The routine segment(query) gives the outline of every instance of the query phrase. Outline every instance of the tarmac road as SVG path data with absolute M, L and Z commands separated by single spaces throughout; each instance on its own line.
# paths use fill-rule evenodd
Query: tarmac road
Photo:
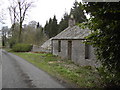
M 2 89 L 2 50 L 0 48 L 0 90 Z
M 45 72 L 37 68 L 23 59 L 17 56 L 12 54 L 5 51 L 2 51 L 2 67 L 3 65 L 2 70 L 2 88 L 65 88 L 65 87 L 52 77 L 50 76 Z

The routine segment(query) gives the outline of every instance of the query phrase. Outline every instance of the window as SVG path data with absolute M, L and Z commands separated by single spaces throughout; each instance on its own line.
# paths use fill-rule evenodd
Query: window
M 59 39 L 58 44 L 58 52 L 61 52 L 61 41 Z
M 85 44 L 85 59 L 89 59 L 89 55 L 90 49 L 89 51 L 90 48 L 88 44 Z

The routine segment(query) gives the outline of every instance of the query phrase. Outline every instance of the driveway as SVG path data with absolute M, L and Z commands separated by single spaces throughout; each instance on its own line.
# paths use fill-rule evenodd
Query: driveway
M 0 90 L 2 89 L 2 50 L 0 48 Z
M 3 65 L 2 70 L 2 88 L 65 88 L 65 86 L 60 83 L 55 79 L 49 75 L 45 72 L 39 69 L 25 60 L 17 56 L 12 54 L 5 51 L 2 51 L 2 67 Z

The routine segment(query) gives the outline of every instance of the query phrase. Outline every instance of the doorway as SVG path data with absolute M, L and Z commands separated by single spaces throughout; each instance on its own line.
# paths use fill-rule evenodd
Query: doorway
M 68 41 L 68 59 L 71 60 L 72 56 L 71 58 L 72 54 L 72 41 Z

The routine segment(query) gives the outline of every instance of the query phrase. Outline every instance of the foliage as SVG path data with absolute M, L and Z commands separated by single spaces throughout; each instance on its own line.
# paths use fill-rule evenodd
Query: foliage
M 37 22 L 35 21 L 31 21 L 27 24 L 32 28 L 36 28 Z
M 15 38 L 11 37 L 8 41 L 10 49 L 11 48 L 17 43 L 15 42 L 17 42 Z
M 87 13 L 89 13 L 91 15 L 90 22 L 88 24 L 89 28 L 90 28 L 92 33 L 91 34 L 88 38 L 91 42 L 91 43 L 96 49 L 96 51 L 97 59 L 100 60 L 104 68 L 105 70 L 106 68 L 106 77 L 103 78 L 107 79 L 107 76 L 110 77 L 108 81 L 110 81 L 109 84 L 111 83 L 113 85 L 119 85 L 120 87 L 120 83 L 119 79 L 120 79 L 118 72 L 120 72 L 120 57 L 119 59 L 120 51 L 119 53 L 120 47 L 120 39 L 119 41 L 120 35 L 120 31 L 119 29 L 120 25 L 120 21 L 119 17 L 120 13 L 120 3 L 105 2 L 99 3 L 101 2 L 90 2 L 88 3 L 84 3 L 84 7 Z M 109 76 L 112 75 L 111 74 L 115 76 L 113 77 Z M 108 73 L 110 74 L 107 74 Z M 113 79 L 115 80 L 112 80 Z
M 9 27 L 2 27 L 2 46 L 6 46 L 7 40 L 7 33 L 9 29 L 7 28 Z
M 31 24 L 26 25 L 23 29 L 24 31 L 22 34 L 22 43 L 33 44 L 35 44 L 35 36 L 36 32 L 35 25 Z
M 34 38 L 36 46 L 37 45 L 41 45 L 48 39 L 44 32 L 42 27 L 40 27 L 36 29 L 35 38 Z
M 39 22 L 38 22 L 36 27 L 39 28 L 40 28 L 40 26 Z
M 15 44 L 12 48 L 13 51 L 16 52 L 26 52 L 31 51 L 32 47 L 33 46 L 28 44 L 24 44 L 18 43 L 20 44 Z
M 22 36 L 21 39 L 21 43 L 32 44 L 39 45 L 43 44 L 43 41 L 44 43 L 47 39 L 46 35 L 45 34 L 41 25 L 40 24 L 38 28 L 37 25 L 39 24 L 35 21 L 30 21 L 27 26 L 27 24 L 24 24 L 22 28 L 23 30 L 21 36 Z M 19 33 L 19 23 L 15 23 L 14 25 L 13 24 L 10 30 L 9 35 L 11 37 L 8 37 L 8 42 L 10 46 L 11 49 L 13 45 L 19 42 L 18 37 L 17 37 Z M 14 26 L 14 30 L 13 27 L 13 25 Z
M 63 18 L 61 18 L 61 20 L 58 25 L 57 22 L 55 15 L 53 19 L 50 18 L 49 21 L 46 22 L 44 29 L 46 33 L 49 38 L 53 37 L 65 29 L 70 25 L 68 25 L 69 19 L 71 14 L 73 14 L 73 15 L 75 19 L 76 23 L 81 23 L 85 21 L 86 21 L 86 16 L 84 15 L 83 8 L 82 4 L 77 2 L 76 0 L 73 6 L 73 9 L 72 7 L 69 15 L 66 11 L 64 15 L 63 14 Z
M 18 40 L 20 44 L 21 42 L 22 38 L 21 40 L 22 37 L 21 35 L 22 35 L 23 28 L 22 28 L 24 20 L 25 20 L 28 10 L 33 6 L 33 1 L 29 0 L 30 1 L 26 0 L 9 0 L 10 6 L 8 7 L 10 15 L 11 23 L 14 25 L 17 21 L 19 23 L 19 27 Z
M 11 27 L 9 33 L 8 34 L 9 38 L 8 36 L 8 42 L 10 46 L 10 49 L 14 44 L 18 43 L 18 36 L 17 38 L 19 31 L 19 23 L 14 23 Z
M 112 71 L 112 72 L 106 68 L 102 66 L 98 68 L 97 69 L 100 75 L 101 79 L 100 81 L 102 81 L 103 88 L 104 87 L 110 87 L 108 88 L 112 87 L 116 88 L 120 86 L 120 82 L 119 84 L 120 80 L 120 77 L 119 79 L 120 73 L 120 72 L 116 72 L 118 73 L 115 72 L 117 71 Z M 116 76 L 115 73 L 118 74 Z
M 44 28 L 45 32 L 49 38 L 53 37 L 58 34 L 58 26 L 56 17 L 55 15 L 53 19 L 50 18 L 48 23 L 47 21 L 46 24 Z
M 84 12 L 83 9 L 84 11 L 83 6 L 81 3 L 82 2 L 79 2 L 75 1 L 72 8 L 71 9 L 70 16 L 72 13 L 75 19 L 76 23 L 81 23 L 87 20 L 85 14 L 84 16 Z
M 68 25 L 69 15 L 66 13 L 65 13 L 63 18 L 61 20 L 59 24 L 59 29 L 58 33 L 59 33 L 68 27 Z

